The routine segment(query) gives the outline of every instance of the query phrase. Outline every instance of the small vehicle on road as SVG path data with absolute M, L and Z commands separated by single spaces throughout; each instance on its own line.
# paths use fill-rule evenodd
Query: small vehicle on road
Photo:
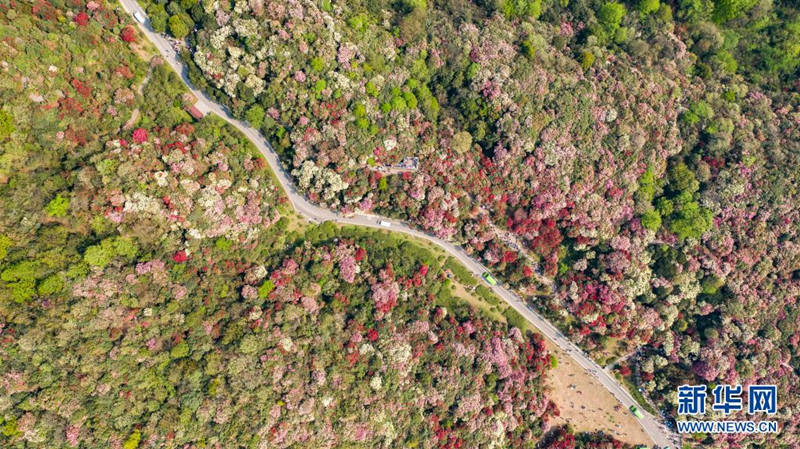
M 379 220 L 378 223 L 380 226 L 387 227 L 391 227 L 391 223 L 387 221 L 383 220 Z
M 483 279 L 489 284 L 493 286 L 497 285 L 497 281 L 496 280 L 490 273 L 486 272 L 482 274 Z
M 133 14 L 134 17 L 139 23 L 144 24 L 146 20 L 145 16 L 139 11 L 135 11 Z
M 629 409 L 633 415 L 639 419 L 641 419 L 644 417 L 642 413 L 637 406 L 633 405 L 632 404 L 629 408 Z

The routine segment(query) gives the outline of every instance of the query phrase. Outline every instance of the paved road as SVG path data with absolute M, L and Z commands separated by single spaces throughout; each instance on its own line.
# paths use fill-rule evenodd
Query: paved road
M 150 28 L 148 23 L 138 25 L 144 33 L 175 71 L 180 74 L 187 86 L 198 99 L 196 107 L 204 113 L 214 113 L 231 123 L 246 135 L 256 146 L 266 159 L 285 190 L 292 205 L 298 213 L 313 222 L 332 221 L 338 223 L 386 229 L 379 221 L 390 223 L 390 229 L 430 241 L 438 245 L 462 263 L 477 277 L 489 270 L 467 254 L 463 248 L 415 229 L 400 221 L 375 215 L 357 214 L 346 217 L 330 210 L 319 207 L 311 203 L 295 189 L 292 180 L 279 161 L 277 155 L 263 135 L 247 123 L 232 117 L 226 109 L 211 99 L 204 93 L 193 88 L 187 77 L 185 68 L 167 39 Z M 586 370 L 620 401 L 626 408 L 637 403 L 629 393 L 612 375 L 597 364 L 555 327 L 529 306 L 518 296 L 501 285 L 491 287 L 503 299 Z M 645 415 L 639 422 L 656 445 L 664 447 L 673 445 L 676 437 L 667 432 L 656 418 L 642 410 Z M 135 0 L 120 0 L 124 9 L 132 15 L 135 10 L 145 14 Z

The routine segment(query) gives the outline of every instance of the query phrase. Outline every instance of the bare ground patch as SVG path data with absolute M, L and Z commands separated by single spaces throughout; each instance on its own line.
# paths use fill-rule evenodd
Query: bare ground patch
M 558 366 L 549 371 L 546 384 L 550 388 L 552 401 L 560 408 L 561 416 L 556 419 L 557 424 L 569 424 L 577 431 L 603 431 L 624 442 L 634 445 L 640 444 L 651 445 L 651 441 L 637 420 L 626 408 L 621 405 L 613 395 L 553 343 L 547 339 L 548 350 L 558 358 Z

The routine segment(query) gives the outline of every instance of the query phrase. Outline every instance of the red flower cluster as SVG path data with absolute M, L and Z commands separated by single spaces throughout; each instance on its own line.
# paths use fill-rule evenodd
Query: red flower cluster
M 84 97 L 89 97 L 91 94 L 91 89 L 87 82 L 83 82 L 75 78 L 76 79 L 72 79 L 71 84 L 76 90 L 79 93 Z
M 133 131 L 133 133 L 132 137 L 134 142 L 140 144 L 146 141 L 148 137 L 148 134 L 146 130 L 142 128 L 137 128 L 137 129 Z
M 356 249 L 355 254 L 354 256 L 356 261 L 359 262 L 363 260 L 366 255 L 366 251 L 362 248 L 360 247 Z
M 172 258 L 177 263 L 182 263 L 184 262 L 189 258 L 184 250 L 180 250 L 175 253 L 174 254 Z
M 127 26 L 121 30 L 121 37 L 124 42 L 131 43 L 136 42 L 136 37 L 134 28 L 131 26 Z
M 80 12 L 82 13 L 77 14 L 74 19 L 73 19 L 75 23 L 82 27 L 87 26 L 90 19 L 89 15 L 84 12 Z

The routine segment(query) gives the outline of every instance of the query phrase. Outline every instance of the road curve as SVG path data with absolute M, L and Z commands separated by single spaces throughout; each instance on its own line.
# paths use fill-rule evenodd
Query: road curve
M 336 223 L 387 229 L 387 227 L 379 224 L 378 220 L 392 224 L 388 229 L 417 237 L 433 242 L 457 259 L 479 278 L 488 269 L 467 254 L 464 248 L 415 229 L 403 222 L 389 218 L 365 214 L 356 214 L 346 217 L 330 210 L 312 204 L 301 194 L 295 188 L 292 180 L 281 164 L 276 153 L 263 135 L 247 123 L 232 116 L 228 110 L 211 99 L 203 92 L 193 88 L 189 80 L 184 66 L 176 52 L 165 37 L 153 31 L 148 22 L 142 24 L 137 21 L 139 28 L 158 50 L 162 56 L 181 77 L 187 87 L 198 99 L 196 106 L 202 113 L 214 113 L 233 125 L 247 136 L 264 156 L 283 187 L 294 209 L 305 218 L 316 223 L 331 221 Z M 630 394 L 611 374 L 596 363 L 552 324 L 535 311 L 518 296 L 501 285 L 488 286 L 543 334 L 552 341 L 595 378 L 625 406 L 638 405 Z M 657 446 L 664 447 L 673 446 L 679 441 L 676 435 L 669 433 L 661 423 L 652 415 L 643 410 L 644 417 L 639 420 L 644 430 Z M 119 0 L 123 7 L 130 16 L 138 10 L 143 17 L 147 17 L 135 0 Z

